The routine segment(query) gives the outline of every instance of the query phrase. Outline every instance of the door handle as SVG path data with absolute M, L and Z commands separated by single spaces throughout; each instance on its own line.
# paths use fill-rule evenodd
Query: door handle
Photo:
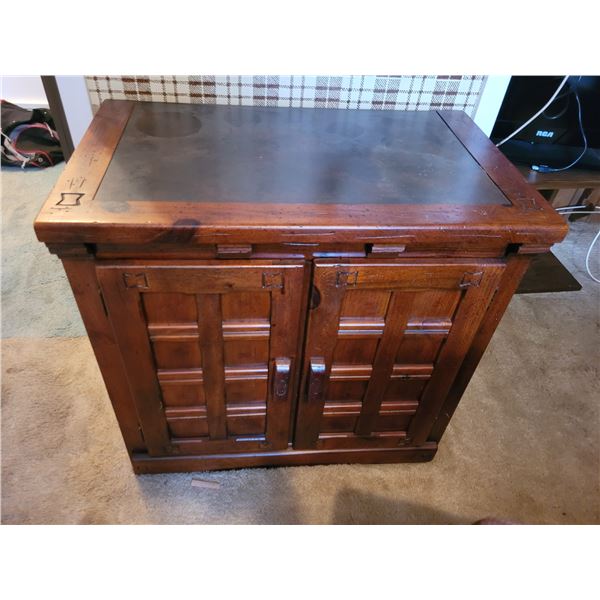
M 288 358 L 276 358 L 274 362 L 274 371 L 273 394 L 275 399 L 284 400 L 287 398 L 289 389 L 289 383 L 291 367 L 291 360 Z
M 317 357 L 310 358 L 309 371 L 309 381 L 307 399 L 307 403 L 320 402 L 323 390 L 325 378 L 326 366 L 323 358 Z

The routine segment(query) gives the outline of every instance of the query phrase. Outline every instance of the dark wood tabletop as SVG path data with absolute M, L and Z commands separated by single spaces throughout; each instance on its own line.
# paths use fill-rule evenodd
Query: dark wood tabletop
M 550 244 L 563 238 L 566 225 L 463 112 L 416 112 L 189 105 L 105 100 L 38 217 L 35 228 L 40 241 L 80 242 L 145 243 L 186 241 L 191 244 L 236 241 L 314 241 L 315 237 L 332 242 L 353 240 L 401 242 L 416 237 L 448 240 L 491 235 L 509 243 Z
M 435 112 L 417 112 L 228 106 L 138 103 L 134 109 L 95 199 L 109 210 L 121 211 L 130 202 L 141 200 L 155 201 L 332 204 L 439 204 L 442 188 L 444 204 L 511 204 Z

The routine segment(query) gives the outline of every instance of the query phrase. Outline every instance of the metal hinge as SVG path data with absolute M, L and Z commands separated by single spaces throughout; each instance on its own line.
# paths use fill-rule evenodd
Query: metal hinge
M 145 273 L 123 273 L 123 278 L 125 285 L 125 287 L 130 288 L 148 289 L 149 287 L 148 281 Z
M 345 271 L 338 271 L 336 274 L 336 287 L 353 286 L 357 284 L 358 272 L 356 271 L 351 272 Z
M 459 286 L 462 289 L 473 287 L 478 287 L 481 281 L 483 276 L 483 271 L 477 272 L 469 272 L 465 273 Z
M 263 272 L 262 277 L 262 287 L 266 289 L 284 289 L 284 278 L 282 272 Z

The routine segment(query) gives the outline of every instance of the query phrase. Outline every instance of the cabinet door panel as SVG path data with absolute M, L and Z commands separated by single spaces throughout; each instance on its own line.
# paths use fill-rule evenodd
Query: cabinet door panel
M 110 320 L 120 349 L 148 451 L 151 455 L 160 456 L 182 453 L 237 452 L 286 448 L 289 440 L 290 413 L 298 368 L 297 351 L 299 346 L 304 263 L 257 261 L 187 263 L 133 262 L 98 265 L 97 273 Z
M 390 447 L 408 443 L 418 445 L 425 443 L 434 420 L 449 389 L 495 290 L 504 266 L 500 261 L 455 260 L 388 261 L 349 261 L 341 264 L 323 260 L 316 261 L 313 281 L 314 295 L 321 300 L 310 312 L 304 364 L 303 383 L 299 400 L 294 446 L 298 448 L 347 448 Z

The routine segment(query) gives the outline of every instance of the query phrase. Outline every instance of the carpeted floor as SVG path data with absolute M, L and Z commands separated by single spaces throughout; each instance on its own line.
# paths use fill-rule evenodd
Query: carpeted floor
M 600 289 L 583 271 L 584 255 L 599 224 L 576 222 L 567 240 L 555 251 L 585 287 L 581 292 L 515 296 L 463 400 L 432 463 L 409 465 L 351 465 L 238 470 L 203 474 L 202 478 L 220 482 L 220 489 L 191 488 L 191 474 L 136 476 L 132 473 L 97 366 L 59 261 L 36 241 L 32 228 L 33 218 L 63 167 L 40 171 L 2 170 L 2 519 L 3 523 L 468 523 L 489 516 L 524 523 L 600 523 L 600 420 L 598 380 Z M 592 266 L 600 273 L 597 251 Z

